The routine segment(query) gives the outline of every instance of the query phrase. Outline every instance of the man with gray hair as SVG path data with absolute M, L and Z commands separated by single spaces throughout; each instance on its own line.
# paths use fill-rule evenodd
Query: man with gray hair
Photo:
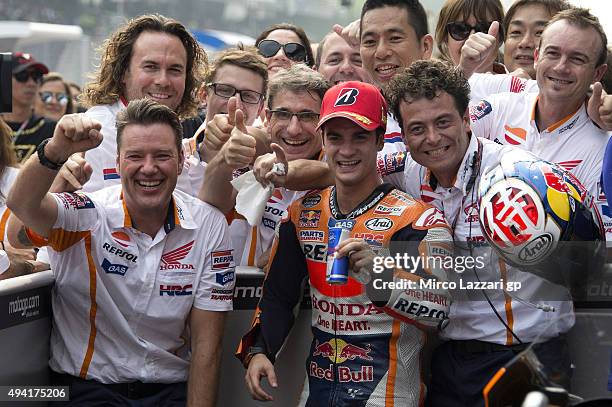
M 272 166 L 277 159 L 287 167 L 287 162 L 298 159 L 319 159 L 321 155 L 321 138 L 316 128 L 322 99 L 330 84 L 320 73 L 298 63 L 286 70 L 281 71 L 270 81 L 268 89 L 267 106 L 265 112 L 268 123 L 267 131 L 271 142 L 270 147 L 274 153 L 256 157 L 256 139 L 247 132 L 244 122 L 245 115 L 239 108 L 229 112 L 235 126 L 231 137 L 208 165 L 207 172 L 200 195 L 201 199 L 217 207 L 226 213 L 231 212 L 235 204 L 236 192 L 230 184 L 235 171 L 250 166 L 255 160 L 254 171 L 257 178 L 276 184 L 276 179 L 271 172 Z M 248 223 L 234 212 L 230 228 L 237 259 L 237 264 L 264 267 L 267 261 L 275 230 L 291 202 L 303 195 L 286 188 L 276 188 L 273 195 L 267 203 L 261 222 L 258 226 L 251 228 Z

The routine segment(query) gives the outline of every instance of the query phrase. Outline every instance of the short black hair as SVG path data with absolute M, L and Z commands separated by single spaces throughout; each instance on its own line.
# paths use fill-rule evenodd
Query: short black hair
M 418 41 L 420 39 L 429 33 L 427 15 L 425 10 L 421 3 L 417 0 L 366 0 L 362 8 L 361 14 L 360 31 L 362 33 L 362 23 L 365 13 L 371 10 L 386 7 L 397 7 L 406 10 L 408 15 L 408 23 L 414 28 Z

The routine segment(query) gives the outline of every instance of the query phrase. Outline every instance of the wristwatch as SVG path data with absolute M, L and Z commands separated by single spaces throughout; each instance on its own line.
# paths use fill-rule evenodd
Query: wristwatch
M 266 352 L 263 347 L 255 346 L 251 346 L 248 348 L 248 352 L 243 362 L 244 367 L 247 368 L 251 360 L 255 355 L 260 354 L 264 354 L 265 356 Z
M 58 163 L 52 161 L 47 158 L 45 154 L 44 149 L 50 140 L 50 138 L 47 138 L 40 143 L 36 149 L 38 156 L 40 164 L 50 169 L 58 172 L 66 161 Z

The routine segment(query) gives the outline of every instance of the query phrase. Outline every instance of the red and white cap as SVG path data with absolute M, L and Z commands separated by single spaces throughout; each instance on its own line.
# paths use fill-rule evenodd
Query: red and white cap
M 25 70 L 31 67 L 39 71 L 43 74 L 48 74 L 49 70 L 46 65 L 36 60 L 32 55 L 28 53 L 17 52 L 12 55 L 13 66 L 12 73 L 15 74 Z
M 343 82 L 332 87 L 325 93 L 322 103 L 320 114 L 320 118 L 317 129 L 321 128 L 327 121 L 333 118 L 347 118 L 367 131 L 373 131 L 380 127 L 384 130 L 386 129 L 387 115 L 387 104 L 379 89 L 371 84 L 357 81 Z

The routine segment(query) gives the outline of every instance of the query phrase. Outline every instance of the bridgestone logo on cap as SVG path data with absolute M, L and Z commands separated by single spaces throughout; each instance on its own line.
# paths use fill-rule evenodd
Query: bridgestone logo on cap
M 354 88 L 346 88 L 341 90 L 333 107 L 351 105 L 355 104 L 357 100 L 357 96 L 359 93 L 358 89 Z

